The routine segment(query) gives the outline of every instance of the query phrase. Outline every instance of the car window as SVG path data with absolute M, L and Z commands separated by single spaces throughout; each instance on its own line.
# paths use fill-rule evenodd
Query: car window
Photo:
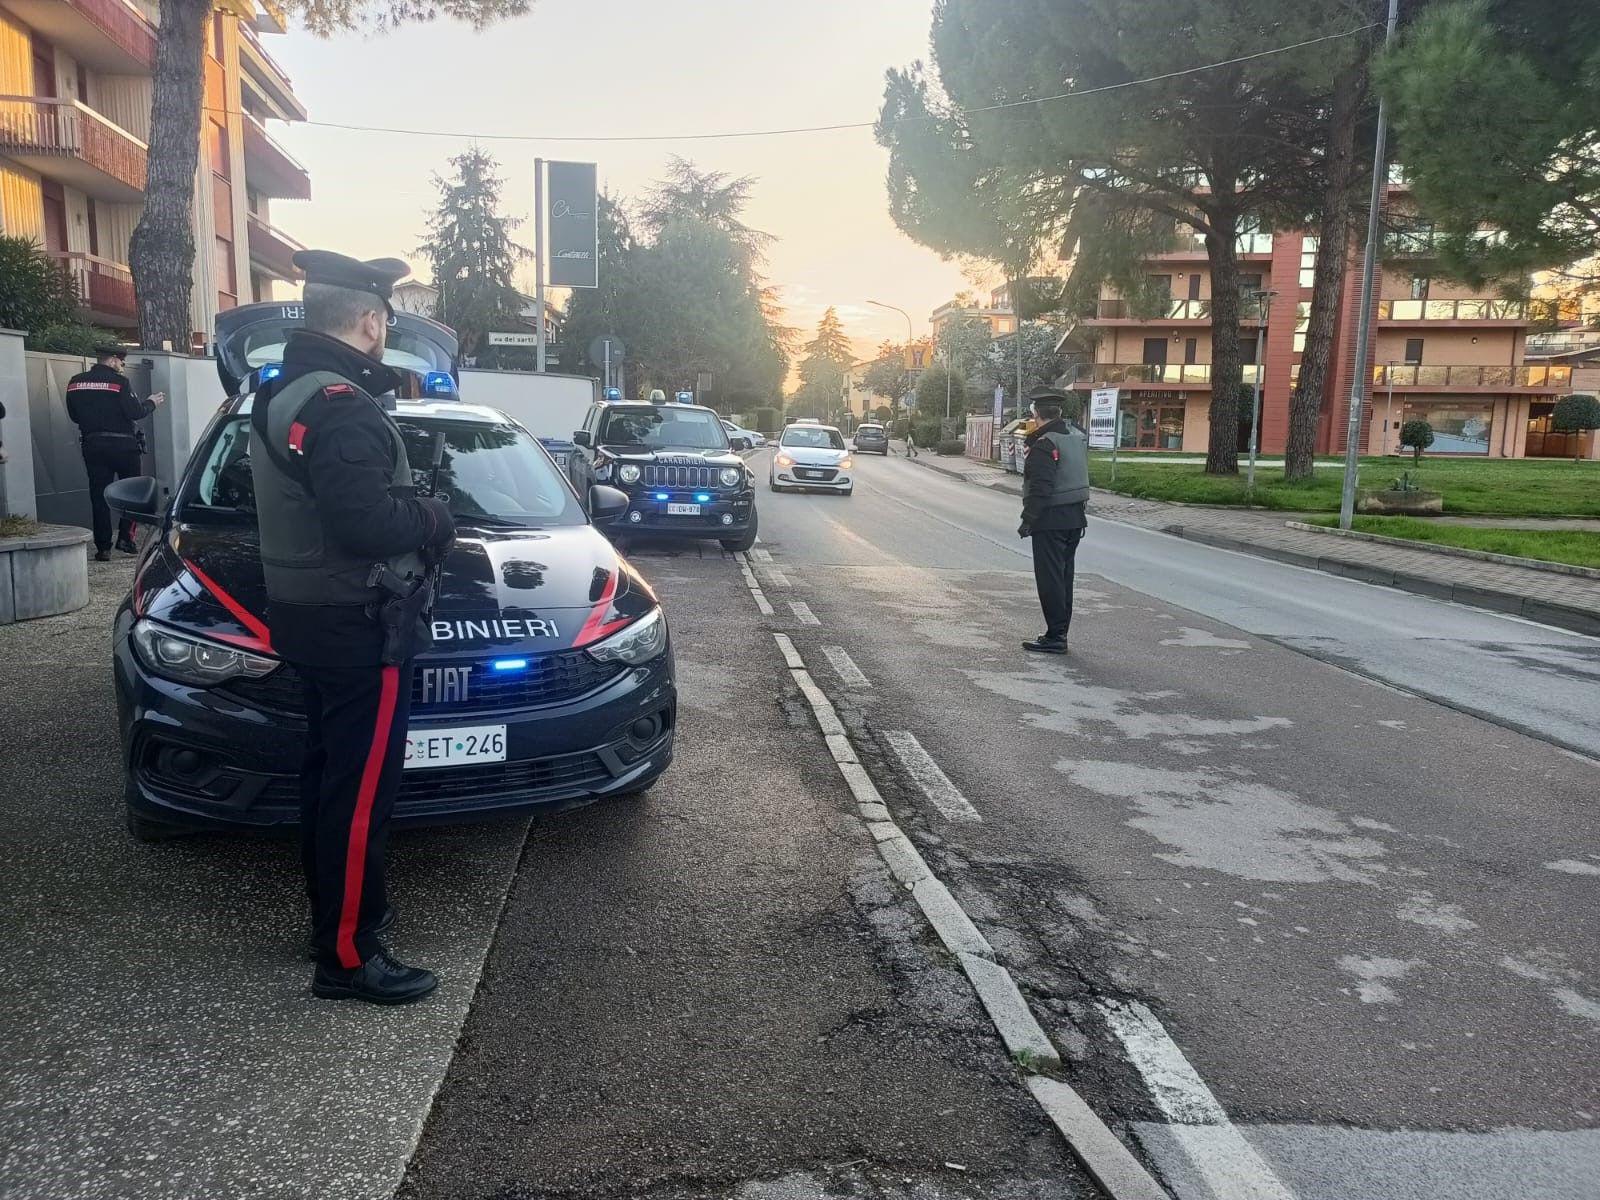
M 883 433 L 883 426 L 872 424 L 863 424 L 857 427 L 857 434 L 877 435 Z
M 793 425 L 786 428 L 780 443 L 785 446 L 826 449 L 845 449 L 844 439 L 837 430 L 822 427 Z
M 612 408 L 607 411 L 598 440 L 602 445 L 637 446 L 650 449 L 724 450 L 728 448 L 727 435 L 718 418 L 709 411 L 668 406 L 647 406 L 636 408 Z
M 445 445 L 438 481 L 438 494 L 460 518 L 495 518 L 497 522 L 527 526 L 578 525 L 585 519 L 576 499 L 545 452 L 531 436 L 517 426 L 460 421 L 401 419 L 399 423 L 418 495 L 433 495 L 432 459 L 435 434 L 444 433 Z M 256 506 L 250 463 L 251 431 L 247 415 L 219 423 L 182 505 L 185 519 L 254 517 Z

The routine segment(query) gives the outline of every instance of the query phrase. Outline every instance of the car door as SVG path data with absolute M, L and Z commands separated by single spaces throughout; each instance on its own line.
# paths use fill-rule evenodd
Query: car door
M 575 446 L 569 465 L 569 475 L 580 496 L 586 500 L 589 487 L 595 482 L 594 455 L 596 451 L 595 438 L 599 423 L 600 405 L 596 404 L 590 406 L 581 429 L 588 434 L 590 444 L 586 446 Z

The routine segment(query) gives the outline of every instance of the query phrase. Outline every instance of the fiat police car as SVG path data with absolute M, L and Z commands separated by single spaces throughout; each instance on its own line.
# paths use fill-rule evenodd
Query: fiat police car
M 442 568 L 432 627 L 434 646 L 416 662 L 406 758 L 394 816 L 399 823 L 440 823 L 493 814 L 560 809 L 645 790 L 671 762 L 676 711 L 673 658 L 665 615 L 653 590 L 591 524 L 624 510 L 628 498 L 603 485 L 581 500 L 539 441 L 500 411 L 455 399 L 455 336 L 445 326 L 402 312 L 394 320 L 385 361 L 404 369 L 404 395 L 392 401 L 419 491 L 447 499 L 457 524 L 457 541 Z M 266 304 L 231 310 L 218 318 L 218 368 L 230 395 L 199 440 L 169 501 L 160 501 L 154 478 L 123 480 L 106 490 L 112 505 L 158 524 L 136 564 L 133 586 L 114 619 L 114 663 L 129 825 L 136 837 L 158 838 L 189 828 L 271 828 L 297 822 L 305 725 L 300 680 L 273 651 L 254 515 L 249 416 L 254 389 L 278 369 L 286 333 L 300 321 L 298 306 Z
M 648 404 L 603 400 L 591 406 L 582 428 L 573 434 L 572 480 L 581 495 L 597 484 L 610 485 L 628 494 L 628 508 L 606 527 L 615 540 L 639 534 L 677 538 L 718 540 L 729 551 L 747 551 L 756 543 L 758 524 L 753 477 L 743 458 L 733 450 L 719 415 L 712 409 L 682 402 L 668 404 L 658 390 Z

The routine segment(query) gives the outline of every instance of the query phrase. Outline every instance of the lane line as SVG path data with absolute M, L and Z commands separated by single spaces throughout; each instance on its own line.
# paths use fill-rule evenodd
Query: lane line
M 1215 1195 L 1230 1200 L 1295 1200 L 1292 1192 L 1240 1132 L 1179 1047 L 1147 1007 L 1135 1001 L 1100 1001 L 1099 1009 L 1170 1123 L 1163 1128 L 1180 1146 Z
M 768 566 L 765 570 L 767 582 L 772 586 L 787 589 L 793 586 L 786 573 Z
M 977 823 L 983 818 L 922 746 L 913 733 L 901 730 L 889 730 L 881 733 L 908 774 L 934 807 L 950 821 Z
M 845 735 L 823 733 L 831 755 L 858 802 L 861 815 L 883 861 L 897 880 L 906 886 L 945 945 L 956 955 L 978 998 L 1023 1073 L 1023 1083 L 1068 1144 L 1072 1153 L 1112 1200 L 1171 1200 L 1168 1194 L 1120 1140 L 1069 1085 L 1033 1072 L 1034 1061 L 1060 1066 L 1060 1057 L 1007 968 L 993 961 L 993 949 L 892 818 Z M 837 717 L 831 702 L 813 681 L 791 638 L 774 632 L 775 641 L 796 680 L 811 684 L 812 691 L 801 685 L 821 729 Z
M 795 616 L 803 625 L 812 626 L 818 626 L 822 624 L 820 620 L 813 612 L 807 603 L 802 601 L 791 601 L 789 605 Z
M 822 647 L 822 652 L 843 683 L 850 687 L 869 688 L 873 686 L 843 647 L 829 645 Z
M 770 563 L 774 560 L 771 552 L 763 548 L 757 548 L 751 552 L 757 561 L 765 563 Z M 757 540 L 759 543 L 759 536 Z

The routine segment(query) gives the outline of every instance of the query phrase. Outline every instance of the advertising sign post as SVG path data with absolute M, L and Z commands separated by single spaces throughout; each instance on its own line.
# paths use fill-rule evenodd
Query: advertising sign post
M 1119 404 L 1119 388 L 1096 388 L 1090 392 L 1088 443 L 1090 449 L 1112 449 L 1112 481 L 1115 482 L 1118 444 Z
M 535 159 L 535 231 L 537 371 L 545 372 L 547 336 L 545 308 L 545 285 L 574 288 L 598 287 L 597 164 Z

